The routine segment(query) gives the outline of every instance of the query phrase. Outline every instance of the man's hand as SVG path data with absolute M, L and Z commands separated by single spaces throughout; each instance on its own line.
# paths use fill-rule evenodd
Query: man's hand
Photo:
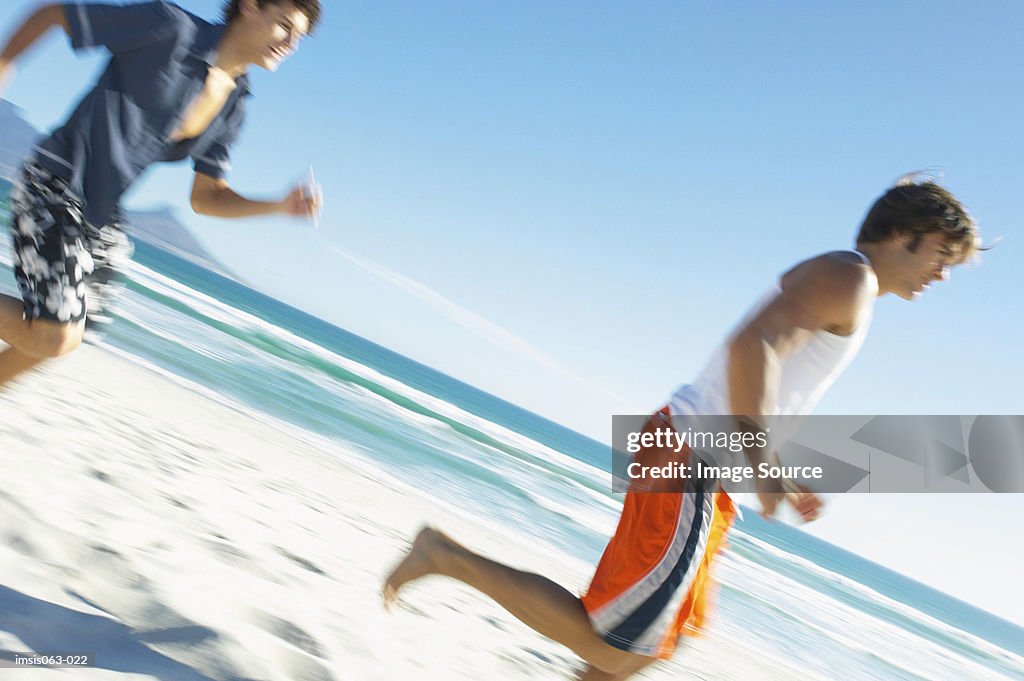
M 291 216 L 315 219 L 320 215 L 322 204 L 322 192 L 317 188 L 311 188 L 303 184 L 295 187 L 280 203 L 280 211 Z
M 800 487 L 800 491 L 788 492 L 785 495 L 785 500 L 797 513 L 803 522 L 811 522 L 819 517 L 824 505 L 824 503 L 818 495 L 804 488 Z
M 762 510 L 761 515 L 766 518 L 771 518 L 776 512 L 779 506 L 783 501 L 789 504 L 797 513 L 803 522 L 809 522 L 818 518 L 824 505 L 820 497 L 806 488 L 788 481 L 785 485 L 786 491 L 775 491 L 783 486 L 769 488 L 759 484 L 757 494 Z

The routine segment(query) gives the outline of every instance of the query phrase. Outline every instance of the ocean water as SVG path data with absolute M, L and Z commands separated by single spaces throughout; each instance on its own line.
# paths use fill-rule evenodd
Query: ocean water
M 308 436 L 335 444 L 337 453 L 390 476 L 463 512 L 552 547 L 569 560 L 595 564 L 617 520 L 622 498 L 610 492 L 610 451 L 603 445 L 166 252 L 139 244 L 122 305 L 105 343 L 123 354 Z M 1024 679 L 1024 629 L 784 525 L 767 523 L 749 512 L 735 530 L 717 571 L 720 586 L 716 631 L 725 638 L 791 664 L 811 676 L 829 679 Z M 10 265 L 9 238 L 0 232 L 0 262 Z M 13 277 L 1 275 L 0 291 L 13 292 Z

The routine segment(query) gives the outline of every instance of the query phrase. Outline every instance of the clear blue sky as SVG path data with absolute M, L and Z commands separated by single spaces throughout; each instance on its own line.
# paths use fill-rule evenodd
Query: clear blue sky
M 865 350 L 820 405 L 818 413 L 1024 413 L 1020 263 L 1024 134 L 1024 4 L 1014 2 L 791 2 L 411 1 L 329 2 L 323 26 L 277 74 L 256 73 L 249 122 L 234 156 L 233 184 L 244 193 L 279 195 L 312 164 L 327 194 L 322 228 L 280 218 L 223 223 L 189 216 L 187 166 L 156 168 L 128 199 L 133 208 L 171 204 L 217 256 L 258 288 L 382 344 L 598 438 L 608 436 L 611 413 L 648 411 L 694 374 L 747 305 L 790 263 L 825 249 L 847 246 L 869 203 L 904 171 L 941 166 L 945 182 L 973 210 L 987 239 L 1004 237 L 998 248 L 915 303 L 882 299 Z M 833 512 L 811 531 L 1022 623 L 1024 595 L 1014 579 L 1023 560 L 1024 496 L 875 497 L 833 499 Z M 7 95 L 44 129 L 59 122 L 100 63 L 98 58 L 76 58 L 56 35 L 24 61 Z M 0 6 L 0 25 L 6 29 L 33 4 L 18 0 Z M 182 0 L 181 5 L 207 16 L 218 13 L 214 0 Z

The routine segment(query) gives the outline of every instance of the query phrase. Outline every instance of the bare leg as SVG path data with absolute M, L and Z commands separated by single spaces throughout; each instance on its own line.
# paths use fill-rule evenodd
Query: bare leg
M 611 673 L 605 672 L 595 667 L 591 666 L 586 669 L 577 677 L 577 681 L 625 681 L 631 677 L 637 672 L 658 660 L 655 658 L 636 656 L 639 658 L 635 666 L 625 668 L 616 673 Z
M 17 345 L 26 346 L 30 344 L 30 323 L 22 319 L 23 313 L 23 306 L 21 301 L 12 297 L 0 294 L 0 338 L 7 342 L 12 346 L 0 354 L 0 387 L 2 387 L 16 376 L 41 363 L 43 360 L 20 351 L 13 346 Z
M 21 300 L 0 293 L 0 338 L 13 347 L 26 350 L 32 345 L 31 323 L 23 318 L 24 307 Z
M 39 365 L 47 360 L 27 355 L 14 348 L 10 348 L 0 353 L 0 389 L 18 375 Z
M 384 582 L 383 596 L 386 607 L 397 600 L 398 592 L 406 583 L 431 574 L 443 575 L 459 580 L 489 596 L 518 619 L 539 633 L 571 649 L 592 666 L 612 673 L 633 667 L 648 658 L 620 650 L 606 643 L 594 630 L 580 599 L 554 582 L 542 576 L 517 570 L 475 554 L 438 531 L 425 527 L 418 535 L 410 551 Z

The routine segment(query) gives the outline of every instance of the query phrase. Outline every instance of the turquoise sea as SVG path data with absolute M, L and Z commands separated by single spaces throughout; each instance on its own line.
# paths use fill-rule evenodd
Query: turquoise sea
M 610 452 L 606 446 L 176 256 L 139 243 L 123 305 L 105 343 L 121 353 L 297 430 L 336 442 L 362 464 L 393 477 L 471 516 L 551 546 L 571 560 L 595 564 L 616 520 L 621 501 L 610 489 Z M 785 525 L 766 522 L 749 512 L 732 536 L 717 574 L 721 585 L 716 626 L 723 637 L 827 679 L 1024 679 L 1024 629 Z M 1 234 L 0 259 L 9 273 L 8 236 Z M 1 275 L 0 291 L 13 292 L 13 277 Z

